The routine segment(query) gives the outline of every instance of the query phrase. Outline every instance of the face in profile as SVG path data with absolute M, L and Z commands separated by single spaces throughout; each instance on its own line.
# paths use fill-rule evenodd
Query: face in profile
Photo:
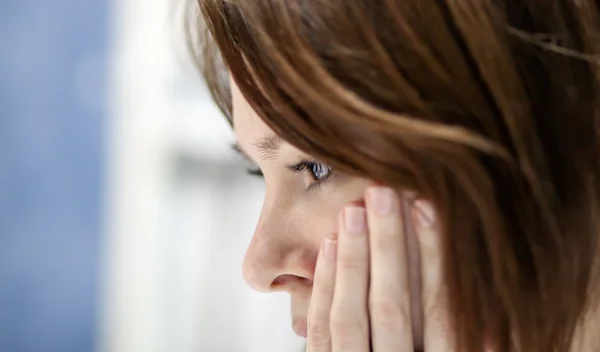
M 370 181 L 340 173 L 294 147 L 277 136 L 260 118 L 241 94 L 235 83 L 231 81 L 233 109 L 233 123 L 237 141 L 236 147 L 248 160 L 252 166 L 249 171 L 264 178 L 266 191 L 260 217 L 251 242 L 247 250 L 243 268 L 245 281 L 254 289 L 263 292 L 285 291 L 291 295 L 292 326 L 298 335 L 305 336 L 307 314 L 310 301 L 314 271 L 319 248 L 325 236 L 337 230 L 338 213 L 345 205 L 361 199 Z
M 243 267 L 245 280 L 253 289 L 263 292 L 285 291 L 290 294 L 294 330 L 300 335 L 306 335 L 306 317 L 311 294 L 313 275 L 318 251 L 324 237 L 328 234 L 336 231 L 338 213 L 343 206 L 361 198 L 370 181 L 340 174 L 282 140 L 261 120 L 241 94 L 232 81 L 233 121 L 238 148 L 253 166 L 250 172 L 264 177 L 266 191 L 260 216 L 254 235 L 246 253 Z
M 516 348 L 525 351 L 595 351 L 595 347 L 568 349 L 573 341 L 596 347 L 596 327 L 598 307 L 598 203 L 600 198 L 598 113 L 600 82 L 596 59 L 600 52 L 595 34 L 600 32 L 599 8 L 594 1 L 563 1 L 559 10 L 543 1 L 504 2 L 500 1 L 336 1 L 320 7 L 321 2 L 233 1 L 195 1 L 193 10 L 205 19 L 187 40 L 218 105 L 232 117 L 239 149 L 254 166 L 253 172 L 264 177 L 266 192 L 261 215 L 245 258 L 244 275 L 251 287 L 263 292 L 284 291 L 290 294 L 296 331 L 304 335 L 308 308 L 318 307 L 319 280 L 312 293 L 316 259 L 324 237 L 337 232 L 338 213 L 350 203 L 361 200 L 374 179 L 402 193 L 402 235 L 406 242 L 403 264 L 409 272 L 413 342 L 423 341 L 423 326 L 443 325 L 432 312 L 447 310 L 449 321 L 445 331 L 455 335 L 457 350 L 475 352 L 491 348 L 500 351 Z M 409 245 L 425 238 L 407 230 L 414 225 L 408 214 L 418 197 L 430 202 L 436 212 L 439 256 Z M 261 115 L 260 119 L 232 82 L 233 112 L 223 79 L 228 70 Z M 353 178 L 323 164 L 318 157 L 368 178 Z M 426 268 L 436 266 L 436 289 L 426 292 L 431 283 Z M 267 124 L 287 139 L 282 141 Z

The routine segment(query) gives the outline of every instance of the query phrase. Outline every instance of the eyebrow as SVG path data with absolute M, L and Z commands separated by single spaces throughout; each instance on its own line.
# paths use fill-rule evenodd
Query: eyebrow
M 283 141 L 278 135 L 272 134 L 263 137 L 255 140 L 252 145 L 258 149 L 262 160 L 272 160 L 277 158 L 278 152 L 280 148 Z M 245 157 L 251 160 L 251 159 L 238 142 L 235 142 L 232 147 L 235 151 L 241 154 Z

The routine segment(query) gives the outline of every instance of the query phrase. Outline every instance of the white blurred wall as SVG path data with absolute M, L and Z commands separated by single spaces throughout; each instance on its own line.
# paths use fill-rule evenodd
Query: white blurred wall
M 101 308 L 100 352 L 107 352 L 298 351 L 302 343 L 291 331 L 288 296 L 284 295 L 265 295 L 252 292 L 241 278 L 241 262 L 259 213 L 263 190 L 261 182 L 243 174 L 243 169 L 228 148 L 233 135 L 205 91 L 198 77 L 185 62 L 173 39 L 183 39 L 173 19 L 172 4 L 167 0 L 120 0 L 113 3 L 112 61 L 109 91 L 111 114 L 108 132 L 107 195 L 104 203 L 106 218 L 102 273 L 103 298 Z

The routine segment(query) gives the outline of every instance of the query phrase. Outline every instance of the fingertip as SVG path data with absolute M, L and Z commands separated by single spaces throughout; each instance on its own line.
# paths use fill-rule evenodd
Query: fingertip
M 323 248 L 323 254 L 326 259 L 331 263 L 335 263 L 335 262 L 337 258 L 337 236 L 333 238 L 331 236 L 327 236 L 324 241 Z
M 399 204 L 399 200 L 398 195 L 394 189 L 387 187 L 369 187 L 366 192 L 366 197 L 368 200 L 369 206 L 377 215 L 382 216 L 388 216 L 393 215 L 398 210 Z
M 413 202 L 411 209 L 413 220 L 416 226 L 422 229 L 431 229 L 435 227 L 437 221 L 437 217 L 433 205 L 429 201 L 422 199 L 418 199 Z

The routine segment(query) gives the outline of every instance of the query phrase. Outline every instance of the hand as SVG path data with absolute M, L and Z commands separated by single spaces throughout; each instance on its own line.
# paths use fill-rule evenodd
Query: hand
M 339 233 L 325 239 L 317 261 L 312 296 L 308 316 L 307 352 L 385 352 L 389 351 L 412 352 L 422 348 L 429 352 L 450 351 L 453 345 L 447 322 L 441 285 L 441 256 L 439 240 L 432 208 L 424 201 L 417 200 L 410 205 L 390 189 L 378 186 L 369 188 L 366 193 L 365 205 L 352 205 L 345 208 L 340 215 Z M 413 341 L 413 325 L 411 317 L 411 295 L 407 249 L 419 252 L 423 258 L 420 267 L 421 287 L 413 288 L 414 302 L 421 303 L 422 307 L 412 307 L 414 319 L 418 324 L 421 316 L 424 320 L 423 341 Z M 408 222 L 414 236 L 409 236 L 403 222 L 403 210 L 410 206 L 413 220 Z M 413 261 L 410 265 L 419 264 L 419 260 Z

